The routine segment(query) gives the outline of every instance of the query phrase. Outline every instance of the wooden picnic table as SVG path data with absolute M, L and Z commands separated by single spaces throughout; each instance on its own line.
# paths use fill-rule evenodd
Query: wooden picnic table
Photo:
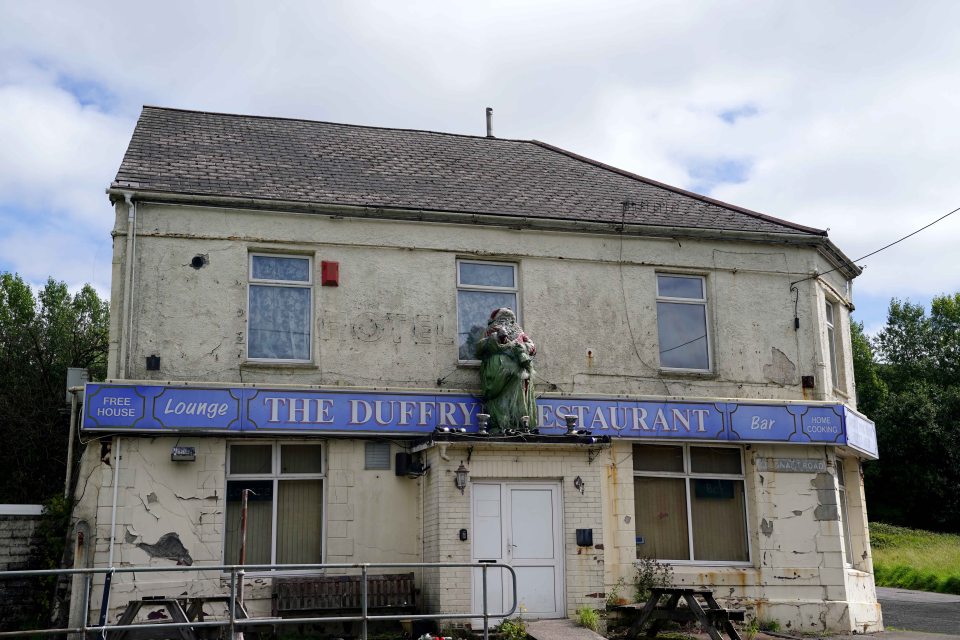
M 168 638 L 177 638 L 181 640 L 197 640 L 221 635 L 222 628 L 214 627 L 195 629 L 191 627 L 181 627 L 177 629 L 163 629 L 166 623 L 204 622 L 206 615 L 203 606 L 212 603 L 223 603 L 229 613 L 230 596 L 223 595 L 172 598 L 161 596 L 146 597 L 129 601 L 117 624 L 121 625 L 142 624 L 144 628 L 135 630 L 119 630 L 110 634 L 111 640 L 126 640 L 133 638 L 140 640 Z M 164 609 L 168 616 L 136 622 L 137 615 L 144 607 L 151 609 Z M 247 611 L 239 602 L 235 602 L 235 616 L 237 620 L 249 618 Z
M 176 598 L 158 597 L 145 597 L 129 601 L 117 624 L 122 625 L 143 624 L 143 630 L 121 630 L 108 634 L 112 640 L 127 640 L 127 638 L 150 639 L 178 638 L 182 640 L 197 640 L 197 636 L 191 627 L 182 627 L 174 629 L 164 629 L 165 624 L 172 623 L 185 623 L 190 622 L 180 601 Z M 150 619 L 140 622 L 135 622 L 137 615 L 143 607 L 154 608 L 161 608 L 167 611 L 168 617 Z
M 637 638 L 645 625 L 650 624 L 645 636 L 654 639 L 665 621 L 673 621 L 681 623 L 697 622 L 712 640 L 724 640 L 720 629 L 726 632 L 731 640 L 742 640 L 731 620 L 743 621 L 744 611 L 729 610 L 720 606 L 715 599 L 712 591 L 692 588 L 656 587 L 651 590 L 651 595 L 640 611 L 639 617 L 634 621 L 627 633 L 627 637 L 631 639 Z M 624 605 L 619 609 L 636 611 L 639 605 Z M 685 602 L 686 607 L 679 607 L 681 600 Z M 661 600 L 666 596 L 667 600 L 661 605 Z

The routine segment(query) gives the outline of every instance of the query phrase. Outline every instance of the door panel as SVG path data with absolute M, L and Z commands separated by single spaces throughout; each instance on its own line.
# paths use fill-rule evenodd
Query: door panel
M 556 617 L 557 595 L 555 588 L 556 575 L 555 568 L 551 566 L 545 567 L 515 567 L 517 574 L 517 589 L 520 596 L 519 603 L 523 607 L 525 617 Z
M 501 487 L 497 484 L 474 484 L 472 488 L 474 501 L 473 512 L 474 523 L 473 548 L 474 557 L 478 560 L 486 560 L 493 559 L 500 561 L 503 556 L 503 541 L 501 510 Z
M 510 552 L 514 561 L 525 559 L 554 559 L 552 490 L 546 489 L 520 489 L 512 488 L 510 492 L 511 518 L 512 527 Z
M 471 486 L 473 526 L 472 561 L 495 560 L 512 566 L 517 574 L 518 603 L 524 616 L 530 618 L 555 618 L 564 616 L 563 593 L 563 570 L 559 486 L 546 483 L 480 483 Z M 505 611 L 511 600 L 512 583 L 508 572 L 500 569 L 488 569 L 488 611 L 492 613 Z M 474 611 L 482 612 L 482 570 L 475 568 L 472 580 Z M 482 624 L 482 620 L 474 620 L 475 625 Z M 491 624 L 497 624 L 501 620 L 491 620 Z

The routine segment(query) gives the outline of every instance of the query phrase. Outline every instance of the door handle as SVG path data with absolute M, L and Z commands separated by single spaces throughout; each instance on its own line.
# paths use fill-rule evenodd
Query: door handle
M 493 559 L 489 560 L 480 560 L 476 561 L 479 563 L 486 564 L 494 564 L 498 561 L 496 560 L 491 560 Z

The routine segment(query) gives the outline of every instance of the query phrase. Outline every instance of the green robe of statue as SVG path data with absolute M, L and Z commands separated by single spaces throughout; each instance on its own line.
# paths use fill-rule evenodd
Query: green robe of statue
M 476 355 L 481 362 L 480 371 L 480 383 L 486 413 L 490 414 L 489 429 L 493 432 L 524 429 L 523 417 L 528 417 L 527 429 L 534 429 L 537 425 L 537 411 L 533 380 L 533 358 L 537 349 L 516 322 L 514 313 L 505 307 L 494 311 L 491 315 L 485 335 L 477 344 Z

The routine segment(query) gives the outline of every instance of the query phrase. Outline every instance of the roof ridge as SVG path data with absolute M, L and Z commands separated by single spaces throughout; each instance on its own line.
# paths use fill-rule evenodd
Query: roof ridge
M 275 116 L 251 114 L 243 114 L 152 105 L 143 104 L 142 110 L 174 111 L 178 112 L 230 117 L 247 119 L 276 120 L 331 125 L 339 127 L 415 133 L 421 133 L 464 138 L 474 138 L 482 140 L 501 141 L 521 143 L 533 143 L 537 141 L 530 140 L 458 133 L 437 131 L 421 129 L 392 127 L 346 123 L 284 116 Z
M 714 205 L 801 231 L 818 235 L 827 236 L 828 232 L 824 230 L 799 224 L 742 207 L 651 179 L 629 171 L 607 164 L 545 142 L 534 139 L 529 141 L 531 143 L 582 162 L 592 165 L 647 184 L 661 188 Z

